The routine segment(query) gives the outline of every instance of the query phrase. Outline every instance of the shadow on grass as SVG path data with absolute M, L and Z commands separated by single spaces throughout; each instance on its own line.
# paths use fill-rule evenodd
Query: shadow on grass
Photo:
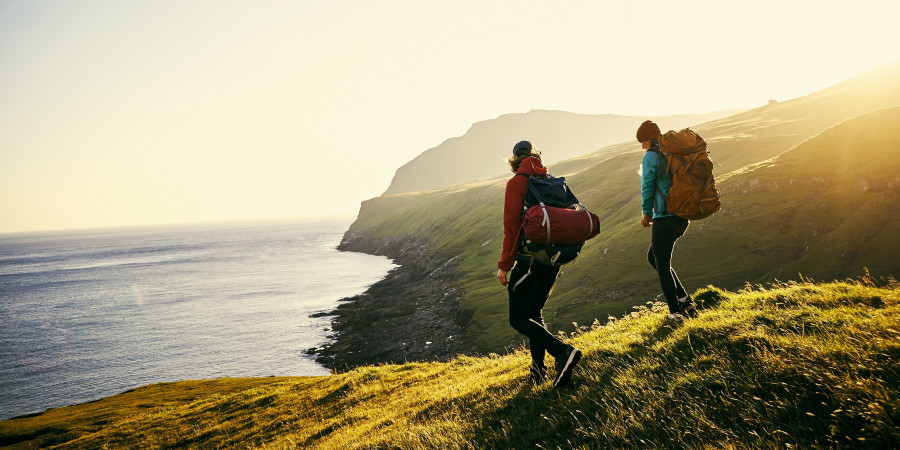
M 623 400 L 616 392 L 609 389 L 619 372 L 621 365 L 635 363 L 650 354 L 652 344 L 669 338 L 684 322 L 666 319 L 643 343 L 632 345 L 626 352 L 598 351 L 587 353 L 576 368 L 570 385 L 560 389 L 553 388 L 549 381 L 540 386 L 532 386 L 525 377 L 521 381 L 521 388 L 506 404 L 480 422 L 480 427 L 473 432 L 471 443 L 474 447 L 493 448 L 532 448 L 543 445 L 570 447 L 585 445 L 616 448 L 640 445 L 652 447 L 669 445 L 666 440 L 660 440 L 657 444 L 632 442 L 621 437 L 607 436 L 605 441 L 597 441 L 600 424 L 613 419 L 598 416 L 601 411 L 616 403 L 622 404 Z M 676 354 L 690 351 L 690 343 L 685 339 L 674 343 Z M 583 370 L 591 371 L 590 380 L 580 379 L 579 374 Z M 593 428 L 593 433 L 585 433 L 585 428 Z

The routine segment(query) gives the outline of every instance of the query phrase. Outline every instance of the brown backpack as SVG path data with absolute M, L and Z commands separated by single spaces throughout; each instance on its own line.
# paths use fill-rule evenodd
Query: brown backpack
M 703 219 L 718 211 L 721 207 L 719 192 L 716 188 L 712 172 L 713 164 L 709 157 L 706 142 L 692 130 L 684 129 L 678 132 L 669 130 L 659 138 L 659 150 L 666 161 L 666 167 L 672 178 L 672 185 L 667 196 L 660 191 L 666 201 L 667 212 L 689 220 Z

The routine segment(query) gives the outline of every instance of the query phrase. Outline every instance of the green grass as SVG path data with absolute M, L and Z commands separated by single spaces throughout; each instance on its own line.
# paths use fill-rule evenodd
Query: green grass
M 58 445 L 62 448 L 215 448 L 660 448 L 785 448 L 848 447 L 891 448 L 900 443 L 900 284 L 862 279 L 817 284 L 808 280 L 745 287 L 734 292 L 707 286 L 694 294 L 702 306 L 698 317 L 684 322 L 670 321 L 660 303 L 644 305 L 609 323 L 580 325 L 565 338 L 585 351 L 569 388 L 556 390 L 549 383 L 532 387 L 526 380 L 529 357 L 524 349 L 481 357 L 462 356 L 451 361 L 363 367 L 326 377 L 231 379 L 182 382 L 148 386 L 99 401 L 0 422 L 0 443 L 17 448 Z

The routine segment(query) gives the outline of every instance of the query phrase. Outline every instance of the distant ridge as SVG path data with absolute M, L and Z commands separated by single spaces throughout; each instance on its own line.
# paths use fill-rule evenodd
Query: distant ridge
M 494 119 L 476 123 L 462 136 L 448 139 L 435 148 L 429 149 L 398 169 L 385 195 L 431 189 L 503 175 L 508 169 L 504 161 L 515 142 L 524 139 L 530 140 L 544 152 L 545 161 L 551 163 L 582 155 L 609 145 L 632 139 L 634 131 L 643 120 L 650 119 L 680 128 L 696 125 L 736 114 L 743 110 L 727 110 L 704 114 L 689 114 L 669 116 L 642 117 L 606 114 L 600 115 L 577 114 L 563 111 L 545 110 L 535 110 L 525 113 L 507 114 Z

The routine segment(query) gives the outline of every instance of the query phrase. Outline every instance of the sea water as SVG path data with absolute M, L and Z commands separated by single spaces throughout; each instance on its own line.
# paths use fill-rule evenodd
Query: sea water
M 335 250 L 351 219 L 330 220 L 235 223 L 24 234 L 0 234 L 0 419 L 98 399 L 141 385 L 180 380 L 231 377 L 327 375 L 329 371 L 315 362 L 305 351 L 329 342 L 330 317 L 317 314 L 333 310 L 342 298 L 357 295 L 385 276 L 394 265 L 388 258 Z

